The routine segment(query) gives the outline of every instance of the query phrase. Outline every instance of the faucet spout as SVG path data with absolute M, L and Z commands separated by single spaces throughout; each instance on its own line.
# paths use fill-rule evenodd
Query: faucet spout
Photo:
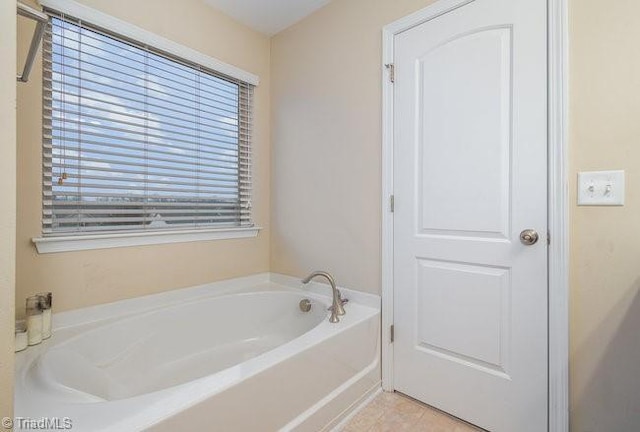
M 344 315 L 345 313 L 340 293 L 336 285 L 335 280 L 331 274 L 325 271 L 314 271 L 309 275 L 302 280 L 302 284 L 307 284 L 313 279 L 317 277 L 322 277 L 326 279 L 329 283 L 331 287 L 333 299 L 331 309 L 330 307 L 331 313 L 330 322 L 335 323 L 339 322 L 339 315 Z

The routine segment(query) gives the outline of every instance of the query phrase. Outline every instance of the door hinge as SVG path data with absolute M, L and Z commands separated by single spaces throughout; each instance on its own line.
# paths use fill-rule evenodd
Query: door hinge
M 394 325 L 391 325 L 390 328 L 390 342 L 393 343 L 395 338 L 395 336 Z
M 391 83 L 394 83 L 395 81 L 395 65 L 392 63 L 388 64 L 385 64 L 385 66 L 389 72 L 389 79 Z
M 394 195 L 390 195 L 389 202 L 389 208 L 391 213 L 394 213 L 395 207 L 395 202 Z
M 549 230 L 547 233 L 547 245 L 550 245 L 551 241 L 551 238 Z

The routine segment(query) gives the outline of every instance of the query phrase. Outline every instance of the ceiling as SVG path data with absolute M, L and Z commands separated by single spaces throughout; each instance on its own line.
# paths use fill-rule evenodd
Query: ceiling
M 276 34 L 317 10 L 332 0 L 204 0 L 206 4 L 230 16 L 244 24 L 260 32 L 270 36 Z

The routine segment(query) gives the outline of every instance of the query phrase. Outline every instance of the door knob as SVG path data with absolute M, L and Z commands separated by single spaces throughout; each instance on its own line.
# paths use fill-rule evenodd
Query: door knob
M 528 246 L 533 245 L 538 241 L 539 237 L 538 233 L 535 230 L 531 229 L 525 229 L 527 230 L 523 230 L 520 234 L 520 239 L 521 243 Z

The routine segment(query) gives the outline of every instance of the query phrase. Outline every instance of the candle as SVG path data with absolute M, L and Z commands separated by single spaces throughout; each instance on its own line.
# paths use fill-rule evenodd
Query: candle
M 28 338 L 28 345 L 36 345 L 42 342 L 43 320 L 43 316 L 40 302 L 40 298 L 38 295 L 27 298 L 26 303 L 27 328 Z
M 21 321 L 16 321 L 15 326 L 15 346 L 14 351 L 17 352 L 22 351 L 26 349 L 28 345 L 28 341 L 27 326 L 25 320 L 19 320 Z
M 42 310 L 42 338 L 47 339 L 51 337 L 52 317 L 52 292 L 46 292 L 44 293 L 39 293 L 38 295 L 40 299 L 40 306 Z

